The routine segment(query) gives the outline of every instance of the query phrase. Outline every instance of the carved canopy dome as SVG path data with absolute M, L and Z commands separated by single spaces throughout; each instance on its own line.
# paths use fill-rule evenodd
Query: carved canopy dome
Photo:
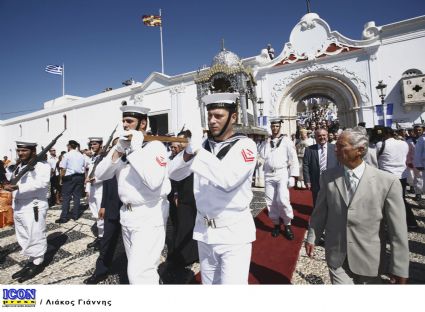
M 226 66 L 230 68 L 233 68 L 241 66 L 241 61 L 239 57 L 234 53 L 225 49 L 224 49 L 218 53 L 213 59 L 211 66 L 212 67 L 216 65 L 222 65 Z

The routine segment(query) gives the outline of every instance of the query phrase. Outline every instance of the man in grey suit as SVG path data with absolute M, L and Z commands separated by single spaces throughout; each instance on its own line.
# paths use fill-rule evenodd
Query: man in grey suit
M 407 282 L 409 263 L 409 254 L 406 221 L 401 184 L 397 177 L 387 172 L 382 171 L 366 164 L 363 159 L 368 147 L 368 137 L 359 129 L 346 129 L 338 139 L 336 146 L 336 157 L 344 167 L 337 167 L 329 170 L 322 174 L 320 182 L 321 188 L 311 217 L 305 249 L 308 256 L 312 258 L 315 245 L 323 232 L 326 231 L 325 253 L 332 284 L 350 284 L 381 283 L 379 276 L 383 263 L 383 253 L 388 238 L 391 248 L 391 260 L 388 268 L 392 283 L 403 284 Z
M 312 145 L 305 149 L 303 160 L 303 171 L 304 181 L 308 189 L 312 191 L 313 199 L 313 207 L 315 206 L 317 195 L 320 189 L 319 180 L 322 173 L 326 170 L 337 166 L 338 162 L 335 156 L 335 145 L 328 143 L 328 132 L 324 129 L 318 129 L 315 133 L 315 137 L 317 144 Z

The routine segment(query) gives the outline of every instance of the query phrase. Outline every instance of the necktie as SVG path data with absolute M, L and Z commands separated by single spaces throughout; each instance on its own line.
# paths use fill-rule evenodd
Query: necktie
M 326 169 L 326 156 L 324 148 L 325 147 L 321 147 L 319 163 L 320 169 L 320 176 Z
M 350 203 L 355 193 L 357 186 L 357 179 L 352 170 L 347 170 L 346 173 L 346 180 L 347 192 L 349 201 Z

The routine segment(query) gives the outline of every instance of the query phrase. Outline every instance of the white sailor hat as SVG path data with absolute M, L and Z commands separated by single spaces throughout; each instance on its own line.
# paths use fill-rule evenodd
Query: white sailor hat
M 283 119 L 283 117 L 279 116 L 275 117 L 271 117 L 270 120 L 270 124 L 274 124 L 278 123 L 280 124 L 284 122 Z
M 122 106 L 120 108 L 123 113 L 123 117 L 130 117 L 141 118 L 145 117 L 146 118 L 148 113 L 150 110 L 149 108 L 134 104 L 134 101 L 130 100 L 131 101 L 124 101 L 122 102 Z M 127 103 L 129 103 L 132 105 L 127 105 Z
M 89 142 L 103 142 L 103 138 L 101 137 L 89 137 L 88 140 L 89 138 Z
M 26 140 L 24 141 L 16 141 L 16 144 L 17 148 L 35 149 L 37 147 L 37 143 L 32 141 Z
M 238 97 L 238 93 L 214 93 L 212 94 L 206 95 L 202 97 L 202 101 L 205 103 L 207 110 L 209 110 L 219 108 L 235 108 L 237 104 L 236 103 Z

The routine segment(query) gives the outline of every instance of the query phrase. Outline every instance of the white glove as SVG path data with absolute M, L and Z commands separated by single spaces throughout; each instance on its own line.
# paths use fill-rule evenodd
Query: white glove
M 125 131 L 119 138 L 119 139 L 116 145 L 115 146 L 116 151 L 120 153 L 125 153 L 125 151 L 131 147 L 131 142 L 127 136 L 131 133 L 127 132 L 129 131 Z
M 189 141 L 189 143 L 187 146 L 185 150 L 187 154 L 195 154 L 202 148 L 203 136 L 203 130 L 202 128 L 200 129 L 192 132 L 192 136 Z
M 144 136 L 142 131 L 132 130 L 129 131 L 132 136 L 131 141 L 131 150 L 133 151 L 137 150 L 141 148 L 144 140 Z
M 293 188 L 295 185 L 295 178 L 293 177 L 289 177 L 288 182 L 288 188 Z

